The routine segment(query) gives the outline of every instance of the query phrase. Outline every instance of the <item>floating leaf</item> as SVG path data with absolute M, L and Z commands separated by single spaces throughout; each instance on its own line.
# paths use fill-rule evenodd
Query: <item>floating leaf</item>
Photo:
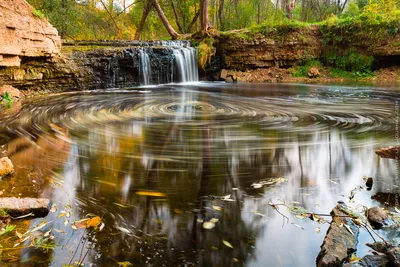
M 319 232 L 321 231 L 319 227 L 316 227 L 315 230 L 317 233 L 321 233 Z
M 292 223 L 294 226 L 303 230 L 305 230 L 303 227 L 297 224 Z
M 50 212 L 53 213 L 57 211 L 57 209 L 56 204 L 53 204 L 50 209 Z
M 223 239 L 223 244 L 228 247 L 234 249 L 234 248 L 228 241 L 224 240 Z
M 184 213 L 180 210 L 176 208 L 175 207 L 174 212 L 177 214 L 181 214 Z
M 142 196 L 146 196 L 161 197 L 166 197 L 166 194 L 161 192 L 147 191 L 137 191 L 136 194 Z
M 215 227 L 215 223 L 211 222 L 204 222 L 203 224 L 203 228 L 206 229 L 208 229 L 209 230 L 214 228 Z
M 126 267 L 133 266 L 133 264 L 127 261 L 123 262 L 118 262 L 118 265 L 121 267 Z
M 362 259 L 357 257 L 356 256 L 354 253 L 349 260 L 350 263 L 354 263 L 359 261 Z
M 348 225 L 344 224 L 343 225 L 353 236 L 354 234 L 353 232 Z
M 129 206 L 119 203 L 114 202 L 115 205 L 120 207 L 123 208 L 128 208 Z
M 87 218 L 74 222 L 74 224 L 77 229 L 87 228 L 94 227 L 92 228 L 97 228 L 102 222 L 100 217 L 98 216 L 91 218 Z

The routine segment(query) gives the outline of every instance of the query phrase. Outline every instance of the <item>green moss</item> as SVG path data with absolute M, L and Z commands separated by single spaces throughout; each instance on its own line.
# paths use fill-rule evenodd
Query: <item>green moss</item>
M 37 17 L 41 19 L 43 19 L 47 16 L 41 11 L 36 9 L 33 9 L 32 14 Z

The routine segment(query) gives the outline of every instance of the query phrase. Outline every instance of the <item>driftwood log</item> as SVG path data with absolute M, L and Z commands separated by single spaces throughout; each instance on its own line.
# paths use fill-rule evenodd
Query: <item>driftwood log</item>
M 30 214 L 32 214 L 32 217 L 44 217 L 48 214 L 52 204 L 50 200 L 45 198 L 18 198 L 9 197 L 5 198 L 0 198 L 0 209 L 4 211 L 9 215 L 15 218 L 18 217 Z
M 400 146 L 393 146 L 395 147 L 383 148 L 376 150 L 376 154 L 383 158 L 397 159 L 398 161 L 400 158 Z

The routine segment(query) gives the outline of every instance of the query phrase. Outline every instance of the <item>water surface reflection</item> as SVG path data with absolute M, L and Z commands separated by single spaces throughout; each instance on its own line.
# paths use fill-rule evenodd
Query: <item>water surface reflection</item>
M 313 212 L 328 213 L 338 200 L 345 200 L 352 189 L 363 184 L 363 175 L 374 177 L 376 182 L 372 191 L 362 191 L 356 195 L 356 203 L 377 204 L 370 197 L 378 192 L 396 193 L 397 177 L 396 162 L 375 156 L 374 148 L 393 144 L 396 117 L 394 103 L 400 99 L 399 92 L 375 88 L 353 88 L 328 86 L 278 85 L 252 85 L 201 84 L 194 86 L 168 86 L 120 91 L 65 94 L 25 103 L 19 113 L 3 117 L 1 135 L 8 146 L 10 157 L 20 169 L 13 181 L 28 184 L 35 180 L 36 189 L 22 187 L 4 191 L 4 195 L 43 196 L 51 198 L 60 207 L 71 204 L 74 214 L 66 226 L 57 212 L 48 216 L 49 227 L 65 231 L 56 235 L 58 246 L 52 253 L 38 255 L 52 266 L 58 266 L 84 258 L 85 264 L 97 266 L 118 266 L 118 262 L 129 262 L 137 266 L 233 266 L 238 265 L 261 266 L 313 266 L 328 225 L 297 218 L 282 210 L 290 219 L 289 224 L 267 203 L 283 201 L 300 205 Z M 88 233 L 82 230 L 73 231 L 69 223 L 88 214 L 100 215 L 105 223 L 104 231 Z M 288 180 L 280 185 L 253 189 L 250 184 L 261 179 L 283 177 Z M 369 240 L 369 235 L 362 233 L 358 257 L 368 251 L 363 244 Z M 32 251 L 22 250 L 19 257 L 25 260 L 39 256 Z M 204 229 L 203 224 L 212 220 L 216 226 L 212 229 Z M 9 189 L 10 181 L 2 180 L 0 190 Z M 36 219 L 30 225 L 35 225 L 43 219 Z M 30 144 L 16 146 L 17 142 Z M 320 226 L 321 234 L 314 231 Z M 140 192 L 157 192 L 152 195 Z

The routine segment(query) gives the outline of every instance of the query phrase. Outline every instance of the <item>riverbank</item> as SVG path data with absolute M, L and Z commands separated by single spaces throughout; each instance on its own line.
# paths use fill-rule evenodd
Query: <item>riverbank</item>
M 274 67 L 268 68 L 260 68 L 251 70 L 243 71 L 227 70 L 227 76 L 233 76 L 237 78 L 237 82 L 256 83 L 298 83 L 315 84 L 338 83 L 355 83 L 353 82 L 380 85 L 400 85 L 400 66 L 395 67 L 383 68 L 379 70 L 375 71 L 364 77 L 362 76 L 353 75 L 348 72 L 344 72 L 338 73 L 338 71 L 334 69 L 325 67 L 315 68 L 310 72 L 308 70 L 307 74 L 301 77 L 296 77 L 296 75 L 299 71 L 299 67 L 285 68 Z

